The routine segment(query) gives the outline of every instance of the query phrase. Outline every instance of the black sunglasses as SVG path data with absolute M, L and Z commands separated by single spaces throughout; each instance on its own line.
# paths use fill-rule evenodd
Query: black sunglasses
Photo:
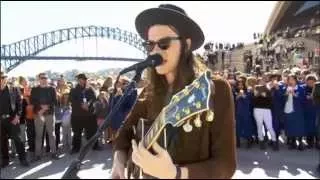
M 47 79 L 47 77 L 40 77 L 40 79 L 45 80 L 43 79 Z
M 148 40 L 148 41 L 143 42 L 142 44 L 147 51 L 147 52 L 151 52 L 154 48 L 156 44 L 157 44 L 160 49 L 163 50 L 167 50 L 170 46 L 172 40 L 179 40 L 182 38 L 180 37 L 167 37 L 163 38 L 157 41 L 158 42 Z

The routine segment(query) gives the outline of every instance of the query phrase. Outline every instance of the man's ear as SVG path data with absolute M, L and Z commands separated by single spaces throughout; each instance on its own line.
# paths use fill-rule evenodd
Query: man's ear
M 189 38 L 187 39 L 186 40 L 187 46 L 188 48 L 186 49 L 191 50 L 191 39 Z

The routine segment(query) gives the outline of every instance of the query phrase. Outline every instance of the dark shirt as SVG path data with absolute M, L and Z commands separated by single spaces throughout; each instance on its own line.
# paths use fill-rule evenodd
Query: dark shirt
M 14 117 L 16 115 L 21 116 L 21 98 L 19 89 L 13 87 L 11 91 L 9 91 L 9 87 L 7 86 L 3 89 L 5 90 L 0 90 L 0 97 L 1 101 L 0 102 L 0 115 L 8 114 L 12 117 Z M 15 102 L 11 103 L 11 100 Z
M 93 114 L 94 110 L 94 109 L 93 105 L 96 100 L 96 96 L 95 93 L 92 88 L 86 88 L 82 87 L 79 85 L 75 86 L 77 87 L 71 89 L 69 99 L 72 105 L 72 115 L 75 116 L 89 116 Z M 82 108 L 81 106 L 84 102 L 84 97 L 89 106 L 89 112 L 83 109 Z
M 55 89 L 52 87 L 41 87 L 40 86 L 32 88 L 31 93 L 31 104 L 34 105 L 34 112 L 36 113 L 41 109 L 41 105 L 49 105 L 49 110 L 45 113 L 49 114 L 53 114 L 54 110 L 54 108 L 57 104 L 57 97 Z
M 272 109 L 272 100 L 271 91 L 269 90 L 265 87 L 264 87 L 259 91 L 258 95 L 253 97 L 253 107 L 255 108 Z M 265 93 L 266 97 L 262 96 L 262 93 Z
M 8 114 L 12 114 L 11 103 L 8 87 L 6 87 L 2 90 L 0 90 L 0 100 L 1 98 L 0 105 L 0 115 Z

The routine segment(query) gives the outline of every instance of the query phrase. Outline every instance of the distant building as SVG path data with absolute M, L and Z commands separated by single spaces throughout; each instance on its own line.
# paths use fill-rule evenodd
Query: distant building
M 264 34 L 274 34 L 280 36 L 287 36 L 287 38 L 292 38 L 296 37 L 300 35 L 305 38 L 305 42 L 306 52 L 313 54 L 313 58 L 308 61 L 313 65 L 313 69 L 318 70 L 320 69 L 320 59 L 319 55 L 320 39 L 320 1 L 280 1 L 276 3 L 276 4 L 271 14 L 264 32 Z

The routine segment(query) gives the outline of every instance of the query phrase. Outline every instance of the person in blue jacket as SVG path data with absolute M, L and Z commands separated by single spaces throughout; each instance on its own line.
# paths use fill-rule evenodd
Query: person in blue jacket
M 312 91 L 316 81 L 317 81 L 317 77 L 314 75 L 311 74 L 306 77 L 305 92 L 305 94 L 306 98 L 304 107 L 305 107 L 304 115 L 305 117 L 305 128 L 307 140 L 308 148 L 312 148 L 314 146 L 316 139 L 316 117 L 317 109 L 316 105 L 313 100 L 312 93 Z
M 251 148 L 252 144 L 253 144 L 253 140 L 252 136 L 254 135 L 254 122 L 252 118 L 252 106 L 251 101 L 252 97 L 252 93 L 248 91 L 245 85 L 246 80 L 245 78 L 241 78 L 236 82 L 236 87 L 234 91 L 235 101 L 235 108 L 236 126 L 237 142 L 237 146 L 240 147 L 240 139 L 242 138 L 246 139 L 247 143 L 247 148 Z
M 115 136 L 115 135 L 122 124 L 122 123 L 130 112 L 133 106 L 136 102 L 138 94 L 137 91 L 137 89 L 135 89 L 132 93 L 127 95 L 127 97 L 120 108 L 117 112 L 112 118 L 111 116 L 111 124 L 112 134 L 111 140 L 112 142 Z M 129 82 L 130 81 L 126 78 L 121 78 L 123 79 L 120 79 L 118 84 L 117 85 L 117 93 L 112 99 L 111 98 L 109 103 L 111 103 L 109 107 L 110 109 L 114 108 L 124 94 L 123 94 Z
M 282 116 L 281 120 L 279 124 L 279 129 L 284 131 L 285 130 L 284 123 L 284 108 L 286 100 L 286 96 L 284 96 L 287 84 L 287 80 L 290 73 L 291 75 L 291 71 L 288 69 L 284 69 L 282 73 L 281 81 L 279 81 L 279 88 L 276 92 L 278 97 L 279 103 L 281 104 L 281 108 Z M 289 145 L 290 138 L 288 138 L 286 144 Z
M 305 133 L 304 113 L 304 109 L 303 107 L 305 99 L 305 95 L 304 91 L 305 91 L 303 87 L 298 85 L 297 75 L 293 74 L 289 74 L 287 82 L 288 83 L 284 90 L 285 93 L 282 95 L 285 97 L 284 116 L 284 125 L 286 134 L 288 138 L 289 148 L 289 149 L 293 149 L 297 148 L 296 143 L 296 139 L 297 141 L 298 139 L 299 143 L 298 149 L 302 151 L 303 149 L 304 151 L 304 146 L 302 142 L 302 139 Z
M 320 137 L 320 82 L 316 82 L 313 88 L 313 90 L 312 94 L 313 100 L 316 106 L 317 114 L 316 119 L 316 123 L 317 137 L 319 141 Z M 320 153 L 319 155 L 319 159 L 318 164 L 317 171 L 320 175 Z M 319 150 L 320 148 L 320 142 L 318 141 L 317 142 L 317 146 L 316 146 Z

